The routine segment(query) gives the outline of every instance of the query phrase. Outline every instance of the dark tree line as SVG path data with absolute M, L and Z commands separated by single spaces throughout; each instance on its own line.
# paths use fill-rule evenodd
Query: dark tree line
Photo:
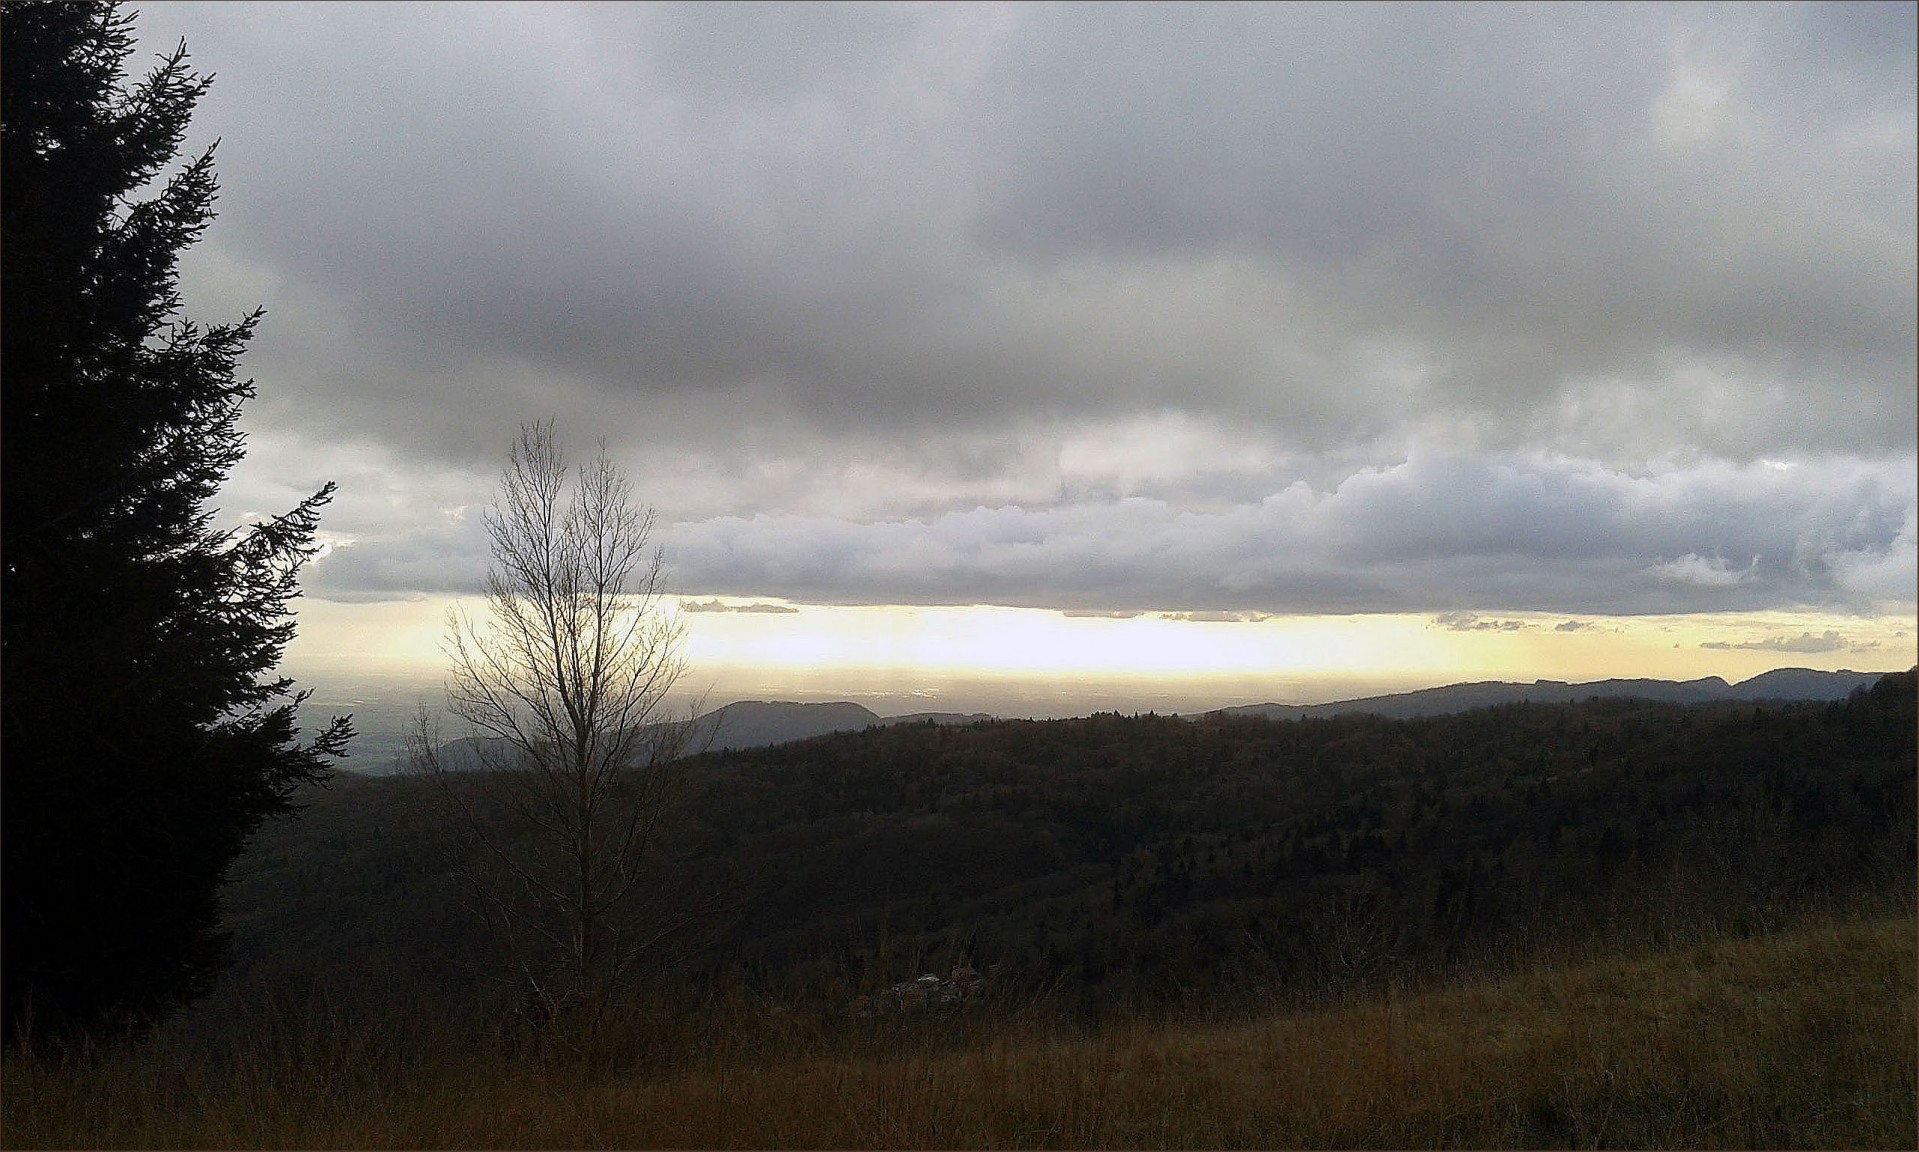
M 1653 938 L 1770 931 L 1813 909 L 1911 890 L 1914 862 L 1915 675 L 1901 672 L 1839 704 L 1678 706 L 1631 700 L 1509 705 L 1445 717 L 1393 721 L 1365 715 L 1295 721 L 1108 716 L 950 728 L 900 726 L 831 736 L 779 748 L 710 754 L 689 773 L 704 784 L 692 806 L 716 856 L 761 868 L 755 904 L 735 930 L 733 959 L 778 972 L 831 963 L 854 975 L 892 954 L 965 954 L 1084 992 L 1088 1003 L 1151 1001 L 1256 982 L 1275 989 L 1336 988 L 1483 955 L 1513 943 L 1571 941 L 1625 928 Z
M 0 710 L 0 846 L 5 850 L 1 984 L 5 1036 L 134 1025 L 206 988 L 220 958 L 219 885 L 262 819 L 287 812 L 296 786 L 321 779 L 352 733 L 344 718 L 301 743 L 293 684 L 273 672 L 294 627 L 287 610 L 331 484 L 280 517 L 233 532 L 216 531 L 210 501 L 245 449 L 235 423 L 254 386 L 234 372 L 261 313 L 206 327 L 180 318 L 177 259 L 211 222 L 217 189 L 211 148 L 175 166 L 192 111 L 210 81 L 189 69 L 184 44 L 136 82 L 126 79 L 133 15 L 107 3 L 8 3 L 0 11 L 0 269 L 0 368 L 5 378 L 0 531 L 5 705 Z
M 1395 721 L 1364 715 L 1292 721 L 1104 716 L 963 726 L 891 725 L 763 749 L 710 753 L 685 763 L 686 801 L 662 830 L 691 890 L 735 893 L 744 907 L 703 927 L 679 974 L 692 986 L 763 987 L 781 1003 L 826 1006 L 967 960 L 1016 1004 L 1043 994 L 1088 1015 L 1171 1002 L 1256 1005 L 1378 988 L 1386 981 L 1442 979 L 1459 964 L 1506 963 L 1538 950 L 1670 946 L 1785 929 L 1811 915 L 1884 915 L 1914 899 L 1918 690 L 1909 671 L 1835 704 L 1682 706 L 1630 699 L 1500 706 L 1457 715 Z M 363 972 L 368 1003 L 462 1005 L 485 940 L 471 935 L 416 806 L 419 781 L 360 778 L 298 825 L 270 829 L 233 891 L 247 970 L 281 985 Z

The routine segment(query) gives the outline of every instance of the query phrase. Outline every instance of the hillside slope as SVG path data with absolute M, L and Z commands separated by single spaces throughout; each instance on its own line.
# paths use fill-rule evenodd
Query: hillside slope
M 1914 863 L 1915 677 L 1905 672 L 1836 704 L 1679 706 L 1623 700 L 1518 705 L 1397 722 L 1366 715 L 1299 721 L 1100 716 L 1067 721 L 873 727 L 772 747 L 711 753 L 690 761 L 673 834 L 675 884 L 722 894 L 730 912 L 708 922 L 688 972 L 737 975 L 789 994 L 859 983 L 869 990 L 971 960 L 1007 985 L 1060 988 L 1089 1020 L 1128 1005 L 1243 998 L 1275 986 L 1304 997 L 1375 984 L 1402 969 L 1454 965 L 1508 942 L 1623 931 L 1647 939 L 1775 928 L 1807 910 L 1911 889 Z M 468 984 L 487 951 L 448 867 L 446 825 L 423 781 L 363 780 L 317 796 L 303 821 L 264 830 L 227 891 L 239 971 L 271 970 L 275 979 L 381 962 L 402 985 Z
M 322 1015 L 304 1030 L 281 1014 L 221 1038 L 209 1054 L 178 1029 L 87 1066 L 9 1058 L 0 1115 L 10 1147 L 1359 1147 L 1912 1147 L 1919 1066 L 1914 921 L 1908 915 L 1621 958 L 1566 963 L 1309 1013 L 1265 1013 L 1240 1022 L 1121 1022 L 1091 1034 L 1053 1028 L 1032 1015 L 883 1022 L 847 1033 L 788 1016 L 730 1013 L 713 1004 L 682 1006 L 680 1026 L 653 1038 L 650 1070 L 552 1070 L 481 1047 L 418 1049 L 398 1019 L 350 1022 Z

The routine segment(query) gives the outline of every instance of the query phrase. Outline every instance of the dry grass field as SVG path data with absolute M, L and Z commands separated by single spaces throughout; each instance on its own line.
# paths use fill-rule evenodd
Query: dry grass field
M 648 1062 L 595 1072 L 406 1032 L 392 1021 L 349 1022 L 322 1009 L 265 1016 L 257 1034 L 215 1054 L 164 1029 L 149 1043 L 75 1065 L 29 1055 L 5 1063 L 0 1138 L 9 1147 L 1543 1147 L 1913 1147 L 1918 1139 L 1915 922 L 1910 915 L 1813 927 L 1770 937 L 1709 942 L 1647 956 L 1563 964 L 1322 1010 L 1235 1021 L 1134 1021 L 1087 1032 L 1054 1026 L 1034 1011 L 988 1023 L 930 1018 L 866 1032 L 786 1017 L 673 1022 Z

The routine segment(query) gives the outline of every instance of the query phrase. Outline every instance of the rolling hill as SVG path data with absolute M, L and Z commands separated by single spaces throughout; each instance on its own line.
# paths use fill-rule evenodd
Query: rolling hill
M 1732 685 L 1718 676 L 1680 682 L 1652 679 L 1610 679 L 1582 684 L 1540 679 L 1530 684 L 1495 681 L 1463 683 L 1402 693 L 1308 705 L 1270 703 L 1224 708 L 1208 715 L 1257 716 L 1272 719 L 1320 718 L 1355 713 L 1369 713 L 1394 719 L 1453 714 L 1477 708 L 1516 703 L 1571 703 L 1595 698 L 1636 699 L 1675 704 L 1776 701 L 1827 702 L 1846 699 L 1854 690 L 1871 686 L 1887 673 L 1833 672 L 1782 667 Z
M 1398 719 L 1448 715 L 1480 708 L 1515 703 L 1573 703 L 1595 698 L 1634 699 L 1673 704 L 1723 703 L 1747 701 L 1832 702 L 1877 682 L 1884 674 L 1782 667 L 1732 685 L 1717 677 L 1680 682 L 1652 679 L 1613 679 L 1584 683 L 1541 680 L 1528 684 L 1497 681 L 1461 683 L 1410 692 L 1303 705 L 1272 703 L 1227 707 L 1202 714 L 1209 717 L 1318 718 L 1363 713 Z M 695 750 L 715 752 L 767 747 L 843 732 L 856 732 L 875 727 L 932 723 L 943 726 L 976 724 L 998 719 L 987 713 L 924 712 L 884 717 L 855 702 L 803 703 L 784 701 L 738 701 L 701 715 Z M 343 771 L 370 776 L 397 775 L 407 770 L 406 756 L 374 756 L 368 764 L 354 764 Z M 466 737 L 446 745 L 451 765 L 462 768 L 479 766 L 473 750 L 477 737 Z

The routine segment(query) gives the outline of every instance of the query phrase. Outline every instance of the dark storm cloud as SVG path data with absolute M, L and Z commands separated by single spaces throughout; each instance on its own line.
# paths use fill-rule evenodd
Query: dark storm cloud
M 1895 21 L 1851 10 L 1297 6 L 958 9 L 322 6 L 180 13 L 155 5 L 142 27 L 182 24 L 222 77 L 202 119 L 226 137 L 224 246 L 341 302 L 361 329 L 428 347 L 409 374 L 510 363 L 630 418 L 635 396 L 764 408 L 765 417 L 881 431 L 927 419 L 1004 423 L 1034 412 L 1113 412 L 1166 403 L 1285 420 L 1307 445 L 1378 428 L 1368 408 L 1396 398 L 1405 417 L 1459 412 L 1507 433 L 1582 437 L 1578 390 L 1610 380 L 1647 409 L 1645 424 L 1605 435 L 1745 453 L 1826 443 L 1907 447 L 1912 420 L 1912 68 Z M 1669 385 L 1687 367 L 1733 376 L 1729 401 L 1753 410 L 1730 425 Z M 368 428 L 382 427 L 381 381 L 345 381 Z M 1840 412 L 1805 427 L 1788 412 L 1812 395 L 1844 396 Z M 513 382 L 476 380 L 478 415 L 511 406 Z M 1419 396 L 1375 363 L 1383 357 L 1424 373 Z
M 1915 73 L 1911 6 L 784 6 L 146 4 L 138 27 L 156 50 L 181 36 L 217 79 L 193 131 L 221 139 L 222 217 L 187 265 L 194 314 L 271 310 L 246 366 L 262 383 L 254 417 L 283 434 L 435 476 L 435 500 L 413 505 L 345 491 L 328 523 L 350 540 L 314 570 L 313 593 L 345 598 L 473 586 L 474 536 L 446 513 L 483 502 L 517 423 L 551 415 L 579 443 L 603 435 L 675 527 L 675 566 L 691 592 L 821 599 L 1024 603 L 1092 611 L 1650 611 L 1912 600 L 1910 523 L 1915 439 Z

